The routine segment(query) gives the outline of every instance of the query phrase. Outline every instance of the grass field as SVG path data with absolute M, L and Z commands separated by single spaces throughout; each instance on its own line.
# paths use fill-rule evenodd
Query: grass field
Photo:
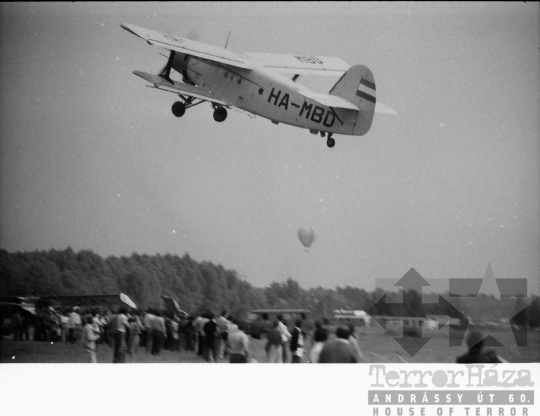
M 426 363 L 453 363 L 458 355 L 464 354 L 466 347 L 450 347 L 448 341 L 448 331 L 444 329 L 440 331 L 424 331 L 423 338 L 430 338 L 429 342 L 412 358 L 390 335 L 386 335 L 381 328 L 363 328 L 357 330 L 360 345 L 366 362 L 373 363 L 401 363 L 405 362 Z M 8 338 L 0 342 L 0 363 L 86 363 L 88 359 L 87 355 L 80 344 L 33 342 L 35 341 L 14 341 Z M 540 331 L 529 331 L 527 346 L 517 347 L 512 331 L 507 328 L 496 331 L 485 332 L 485 336 L 490 334 L 504 345 L 504 347 L 491 348 L 496 350 L 497 354 L 509 362 L 519 363 L 534 362 L 540 362 Z M 145 349 L 140 349 L 134 360 L 137 363 L 206 363 L 200 357 L 190 352 L 180 352 L 162 351 L 159 356 L 153 356 L 147 353 Z M 263 340 L 250 339 L 250 355 L 259 363 L 267 363 Z M 99 363 L 112 363 L 113 349 L 106 345 L 98 345 L 97 358 Z

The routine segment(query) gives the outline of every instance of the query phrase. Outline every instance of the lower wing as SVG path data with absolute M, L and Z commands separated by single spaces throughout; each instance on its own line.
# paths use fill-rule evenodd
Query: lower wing
M 153 84 L 158 88 L 174 92 L 179 92 L 199 99 L 208 101 L 222 105 L 228 105 L 228 104 L 213 94 L 212 91 L 180 82 L 176 81 L 170 82 L 156 74 L 152 74 L 136 70 L 132 73 Z

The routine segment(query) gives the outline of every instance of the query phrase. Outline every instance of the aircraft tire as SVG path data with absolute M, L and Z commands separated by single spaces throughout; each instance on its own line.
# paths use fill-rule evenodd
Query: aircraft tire
M 333 148 L 335 145 L 335 140 L 332 138 L 328 138 L 327 141 L 327 145 L 329 148 Z
M 181 117 L 185 114 L 186 108 L 183 102 L 177 101 L 172 106 L 171 110 L 175 117 Z
M 224 121 L 227 117 L 227 110 L 223 107 L 219 107 L 214 110 L 213 117 L 216 122 L 220 122 Z

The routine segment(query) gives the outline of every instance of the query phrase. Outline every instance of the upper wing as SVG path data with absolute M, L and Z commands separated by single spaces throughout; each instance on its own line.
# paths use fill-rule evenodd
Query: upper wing
M 122 24 L 121 27 L 128 31 L 145 40 L 150 44 L 162 47 L 174 51 L 195 56 L 206 59 L 245 69 L 252 69 L 247 61 L 234 52 L 221 48 L 187 39 L 174 36 L 129 24 Z
M 339 58 L 333 57 L 302 55 L 274 54 L 270 53 L 245 53 L 240 56 L 246 56 L 250 60 L 269 70 L 273 70 L 279 73 L 284 74 L 315 75 L 340 76 L 349 69 L 350 66 Z
M 217 97 L 209 90 L 187 84 L 173 80 L 172 84 L 158 75 L 148 73 L 135 70 L 137 71 L 133 71 L 134 74 L 155 85 L 160 87 L 160 88 L 175 92 L 180 92 L 203 100 L 207 100 L 222 105 L 229 105 Z

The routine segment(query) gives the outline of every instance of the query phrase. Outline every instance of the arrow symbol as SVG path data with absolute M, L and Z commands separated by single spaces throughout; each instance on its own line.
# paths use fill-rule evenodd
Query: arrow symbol
M 439 295 L 439 309 L 442 311 L 446 311 L 447 317 L 458 318 L 462 324 L 467 328 L 469 324 L 468 318 L 464 315 L 447 300 L 443 296 Z M 449 332 L 449 346 L 461 346 L 465 335 L 465 331 L 450 325 Z M 444 321 L 439 321 L 439 330 L 446 325 L 449 321 L 449 319 Z
M 418 316 L 423 314 L 422 301 L 422 287 L 431 285 L 412 267 L 394 286 L 403 288 L 403 305 L 404 309 L 410 311 L 410 315 Z M 405 330 L 402 337 L 394 337 L 394 340 L 413 358 L 431 338 L 425 338 L 418 336 L 416 332 Z M 384 316 L 390 314 L 392 308 L 396 309 L 398 304 L 394 303 L 387 303 L 386 293 L 369 309 L 368 313 L 386 330 L 386 319 L 392 320 L 391 316 Z M 401 319 L 396 316 L 395 320 Z
M 367 314 L 373 317 L 377 323 L 383 327 L 386 331 L 386 320 L 383 315 L 388 311 L 389 305 L 386 300 L 386 293 L 367 311 Z
M 432 286 L 412 267 L 400 280 L 393 285 L 396 286 L 402 286 L 404 292 L 415 291 L 421 294 L 423 286 Z
M 419 351 L 431 338 L 413 337 L 405 335 L 404 337 L 400 338 L 394 338 L 408 354 L 413 358 Z

